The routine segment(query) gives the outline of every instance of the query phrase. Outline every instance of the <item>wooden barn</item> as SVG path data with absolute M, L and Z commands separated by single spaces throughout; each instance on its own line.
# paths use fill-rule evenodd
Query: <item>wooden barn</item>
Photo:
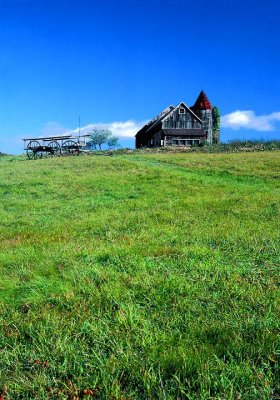
M 213 141 L 213 116 L 211 104 L 205 93 L 202 90 L 196 101 L 192 107 L 188 107 L 183 101 L 175 107 L 171 105 L 164 110 L 136 133 L 136 148 L 147 147 L 176 146 L 186 146 L 199 145 L 205 142 L 212 143 Z

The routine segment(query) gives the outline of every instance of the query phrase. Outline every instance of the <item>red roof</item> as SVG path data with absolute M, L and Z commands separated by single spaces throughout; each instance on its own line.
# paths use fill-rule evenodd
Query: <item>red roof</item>
M 212 108 L 211 104 L 209 100 L 204 92 L 205 91 L 201 91 L 195 103 L 192 108 L 192 109 L 201 110 L 211 110 Z

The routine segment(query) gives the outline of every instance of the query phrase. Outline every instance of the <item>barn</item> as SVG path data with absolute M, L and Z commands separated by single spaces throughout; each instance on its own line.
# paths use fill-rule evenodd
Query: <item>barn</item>
M 213 126 L 213 118 L 215 121 L 215 115 L 213 116 L 213 109 L 210 102 L 205 93 L 201 91 L 193 106 L 189 107 L 183 102 L 180 103 L 175 107 L 171 105 L 150 121 L 137 132 L 136 136 L 136 148 L 147 147 L 182 146 L 187 146 L 200 145 L 206 142 L 213 143 L 213 127 L 217 132 L 217 127 Z M 216 142 L 219 141 L 219 131 L 217 137 Z

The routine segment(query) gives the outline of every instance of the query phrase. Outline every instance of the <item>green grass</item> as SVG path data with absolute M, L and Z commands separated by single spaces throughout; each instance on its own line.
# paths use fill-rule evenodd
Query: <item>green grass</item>
M 11 399 L 193 399 L 278 399 L 280 394 L 277 341 L 279 314 L 279 237 L 280 151 L 242 154 L 140 154 L 45 159 L 32 161 L 2 157 L 0 161 L 0 327 L 0 398 Z

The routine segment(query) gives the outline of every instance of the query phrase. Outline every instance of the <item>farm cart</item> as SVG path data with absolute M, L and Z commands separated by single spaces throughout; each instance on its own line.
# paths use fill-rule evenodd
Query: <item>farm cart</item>
M 66 135 L 64 136 L 43 137 L 39 138 L 27 138 L 23 139 L 24 143 L 24 149 L 29 159 L 38 159 L 43 157 L 54 156 L 60 156 L 79 155 L 82 151 L 83 147 L 85 147 L 88 139 L 90 135 L 83 135 L 78 137 L 70 135 Z

